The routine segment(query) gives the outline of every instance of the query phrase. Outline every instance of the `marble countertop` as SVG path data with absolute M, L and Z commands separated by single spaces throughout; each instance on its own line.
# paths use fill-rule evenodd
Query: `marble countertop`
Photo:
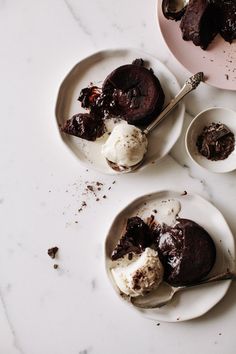
M 176 75 L 181 85 L 189 74 L 173 57 L 164 43 L 157 25 L 156 14 L 156 0 L 122 0 L 118 1 L 102 0 L 90 1 L 80 0 L 20 1 L 0 0 L 1 66 L 1 112 L 0 147 L 1 154 L 0 197 L 0 354 L 114 354 L 189 353 L 235 353 L 236 296 L 236 283 L 232 284 L 224 299 L 204 316 L 194 320 L 178 323 L 159 323 L 145 319 L 140 314 L 130 310 L 115 295 L 105 275 L 103 251 L 104 238 L 111 221 L 120 209 L 137 196 L 158 190 L 176 188 L 198 193 L 213 203 L 224 215 L 233 233 L 236 234 L 236 222 L 235 213 L 236 197 L 235 172 L 222 175 L 213 174 L 199 168 L 191 162 L 186 153 L 183 143 L 184 133 L 193 116 L 209 106 L 223 106 L 236 109 L 235 93 L 218 90 L 203 84 L 185 100 L 187 111 L 182 135 L 170 154 L 161 161 L 133 175 L 117 176 L 105 176 L 82 167 L 62 142 L 57 130 L 54 112 L 57 91 L 61 81 L 74 64 L 87 55 L 104 48 L 131 47 L 144 50 L 160 59 Z M 103 182 L 99 203 L 90 194 L 86 195 L 87 207 L 79 213 L 86 185 L 95 181 Z M 55 262 L 48 257 L 47 249 L 55 245 L 59 247 L 58 257 Z M 58 269 L 52 267 L 56 261 Z

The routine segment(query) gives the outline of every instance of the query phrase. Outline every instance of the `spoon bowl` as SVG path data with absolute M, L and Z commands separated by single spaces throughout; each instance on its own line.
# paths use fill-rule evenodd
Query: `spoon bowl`
M 142 164 L 143 162 L 143 158 L 141 161 L 134 165 L 129 167 L 127 166 L 122 166 L 115 163 L 107 159 L 106 160 L 108 164 L 113 170 L 122 174 L 123 173 L 127 173 L 132 172 L 139 168 Z

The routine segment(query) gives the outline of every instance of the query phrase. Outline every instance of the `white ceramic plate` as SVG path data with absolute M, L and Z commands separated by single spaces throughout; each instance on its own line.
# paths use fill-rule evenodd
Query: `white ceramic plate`
M 228 268 L 232 269 L 234 265 L 235 252 L 234 239 L 232 234 L 222 214 L 210 203 L 198 195 L 190 194 L 184 195 L 180 192 L 170 191 L 161 191 L 152 194 L 143 196 L 135 200 L 131 203 L 119 213 L 113 222 L 107 235 L 105 245 L 105 259 L 107 274 L 114 289 L 121 299 L 123 299 L 120 295 L 110 271 L 112 264 L 110 257 L 112 251 L 120 238 L 129 217 L 138 215 L 145 220 L 152 212 L 158 202 L 171 198 L 174 198 L 180 201 L 181 207 L 180 217 L 191 219 L 199 224 L 208 231 L 214 241 L 217 251 L 216 262 L 209 276 L 218 274 L 224 271 Z M 130 307 L 141 312 L 144 316 L 154 320 L 172 322 L 188 320 L 201 316 L 209 310 L 221 300 L 226 293 L 230 285 L 231 281 L 225 281 L 203 285 L 186 290 L 177 294 L 171 303 L 159 309 L 141 310 L 137 309 L 130 303 L 125 300 Z
M 84 111 L 77 100 L 82 88 L 87 87 L 91 82 L 97 86 L 101 86 L 103 81 L 109 73 L 119 66 L 130 63 L 137 58 L 143 58 L 153 70 L 160 81 L 166 97 L 165 104 L 179 92 L 180 87 L 174 75 L 160 62 L 155 58 L 143 52 L 133 49 L 120 49 L 118 50 L 105 50 L 94 54 L 80 61 L 68 74 L 62 83 L 59 90 L 56 106 L 56 117 L 59 128 L 70 118 L 75 114 Z M 145 157 L 143 167 L 153 161 L 159 160 L 168 153 L 180 135 L 182 127 L 185 109 L 183 103 L 180 103 L 160 125 L 157 129 L 150 134 L 149 139 L 149 149 Z M 82 163 L 95 169 L 103 173 L 112 174 L 116 173 L 107 164 L 104 157 L 101 154 L 101 147 L 107 138 L 107 134 L 95 142 L 91 142 L 62 133 L 61 134 L 63 140 Z
M 197 148 L 196 143 L 198 137 L 202 132 L 205 126 L 209 126 L 212 122 L 217 123 L 222 123 L 226 125 L 232 132 L 236 139 L 236 112 L 232 110 L 226 108 L 220 107 L 214 107 L 203 111 L 196 116 L 190 124 L 186 133 L 185 142 L 186 148 L 189 155 L 192 160 L 202 167 L 212 172 L 219 173 L 223 173 L 232 171 L 236 169 L 236 148 L 225 160 L 212 161 L 203 156 L 199 153 Z

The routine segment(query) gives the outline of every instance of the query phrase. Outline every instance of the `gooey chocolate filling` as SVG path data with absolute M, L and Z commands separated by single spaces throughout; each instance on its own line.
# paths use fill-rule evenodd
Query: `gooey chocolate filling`
M 128 254 L 137 253 L 141 253 L 146 247 L 150 247 L 156 250 L 164 267 L 164 280 L 173 285 L 178 286 L 191 283 L 199 280 L 208 274 L 214 265 L 216 256 L 216 249 L 212 239 L 206 230 L 192 220 L 184 219 L 178 219 L 177 223 L 172 227 L 165 225 L 161 226 L 160 224 L 156 225 L 152 222 L 149 226 L 140 217 L 133 217 L 128 220 L 125 232 L 118 244 L 112 252 L 111 259 L 116 260 Z

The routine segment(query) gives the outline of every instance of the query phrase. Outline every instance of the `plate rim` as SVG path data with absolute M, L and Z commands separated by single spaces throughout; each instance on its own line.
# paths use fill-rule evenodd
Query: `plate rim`
M 71 142 L 66 139 L 63 135 L 60 129 L 59 118 L 58 119 L 60 104 L 60 98 L 62 94 L 63 89 L 66 82 L 76 68 L 88 60 L 100 55 L 109 55 L 113 52 L 126 52 L 133 51 L 139 53 L 139 55 L 143 55 L 151 58 L 158 63 L 160 63 L 167 70 L 171 77 L 174 81 L 177 87 L 178 91 L 181 89 L 181 85 L 173 72 L 160 60 L 156 56 L 145 51 L 139 48 L 131 47 L 113 47 L 109 48 L 104 48 L 91 53 L 82 58 L 75 63 L 69 71 L 67 71 L 65 75 L 61 81 L 57 90 L 55 103 L 54 106 L 54 115 L 56 122 L 57 130 L 60 138 L 66 146 L 69 152 L 75 157 L 79 164 L 85 168 L 90 168 L 97 172 L 107 175 L 119 175 L 119 173 L 111 169 L 104 171 L 98 167 L 92 164 L 87 163 L 85 160 L 79 158 L 73 150 L 71 146 Z M 180 120 L 180 126 L 175 138 L 174 138 L 172 143 L 165 155 L 152 160 L 156 162 L 159 161 L 168 155 L 180 136 L 182 132 L 184 119 L 186 108 L 183 99 L 179 104 L 180 109 L 179 116 L 176 120 Z M 141 171 L 147 167 L 152 163 L 150 162 L 145 164 L 141 165 L 139 169 L 135 170 L 135 172 Z
M 152 318 L 152 316 L 149 312 L 153 311 L 148 309 L 146 314 L 144 310 L 137 308 L 130 303 L 121 296 L 115 288 L 111 280 L 111 273 L 108 268 L 107 262 L 108 258 L 107 249 L 108 237 L 117 221 L 124 212 L 134 204 L 139 203 L 147 198 L 149 198 L 162 193 L 173 193 L 181 195 L 183 194 L 183 190 L 173 189 L 161 189 L 152 192 L 141 195 L 133 199 L 128 203 L 120 209 L 111 222 L 109 227 L 106 232 L 103 249 L 104 255 L 104 265 L 106 274 L 113 292 L 115 292 L 117 297 L 128 307 L 132 310 L 139 313 L 150 320 L 171 323 L 175 323 L 187 321 L 192 320 L 198 318 L 202 316 L 212 309 L 215 305 L 221 301 L 225 296 L 230 287 L 232 280 L 228 280 L 224 281 L 225 287 L 221 297 L 212 302 L 208 308 L 201 311 L 196 315 L 192 316 L 186 316 L 179 319 L 164 319 Z M 232 232 L 222 212 L 212 203 L 208 200 L 197 193 L 187 192 L 187 194 L 195 198 L 197 198 L 204 203 L 210 204 L 213 209 L 220 215 L 230 235 L 230 241 L 232 244 L 232 249 L 230 249 L 231 254 L 233 259 L 235 260 L 235 255 L 236 249 L 235 240 Z

